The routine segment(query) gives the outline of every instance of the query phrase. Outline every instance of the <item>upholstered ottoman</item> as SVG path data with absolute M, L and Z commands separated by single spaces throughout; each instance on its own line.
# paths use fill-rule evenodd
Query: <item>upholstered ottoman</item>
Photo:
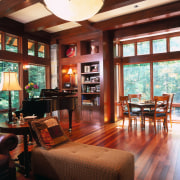
M 37 177 L 42 177 L 42 179 L 61 180 L 121 180 L 134 180 L 134 156 L 130 153 L 125 151 L 107 148 L 97 146 L 89 145 L 73 142 L 67 142 L 56 147 L 48 150 L 41 147 L 35 147 L 32 152 L 32 157 L 31 161 L 33 174 Z

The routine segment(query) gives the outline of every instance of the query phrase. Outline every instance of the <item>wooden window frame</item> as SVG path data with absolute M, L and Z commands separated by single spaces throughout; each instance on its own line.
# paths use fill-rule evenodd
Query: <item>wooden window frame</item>
M 8 51 L 8 52 L 12 52 L 12 51 L 9 51 L 6 49 L 6 36 L 17 38 L 17 46 L 18 52 L 13 52 L 14 53 L 22 53 L 22 44 L 21 39 L 23 39 L 19 37 L 19 36 L 8 33 L 5 32 L 4 35 L 4 43 L 3 41 L 4 45 L 4 50 Z
M 126 41 L 120 41 L 119 46 L 119 51 L 122 52 L 121 54 L 120 52 L 120 57 L 116 57 L 115 59 L 115 63 L 118 63 L 120 66 L 121 79 L 120 84 L 121 89 L 119 89 L 119 94 L 124 95 L 124 86 L 123 67 L 124 65 L 137 64 L 146 63 L 150 63 L 150 84 L 151 86 L 150 91 L 150 95 L 151 99 L 152 99 L 154 95 L 153 76 L 153 63 L 156 62 L 162 62 L 179 60 L 180 58 L 180 51 L 176 52 L 170 52 L 170 38 L 173 37 L 180 36 L 180 32 L 176 33 L 174 33 L 163 35 L 154 36 L 150 37 L 143 38 L 130 40 Z M 123 57 L 123 48 L 123 44 L 128 44 L 135 43 L 137 47 L 137 44 L 138 42 L 142 42 L 145 41 L 150 41 L 150 54 L 146 55 L 137 55 L 137 50 L 135 56 L 133 56 Z M 153 43 L 152 45 L 153 40 L 162 39 L 162 38 L 166 38 L 166 46 L 167 52 L 163 53 L 161 53 L 153 54 L 153 47 L 152 49 Z M 172 107 L 180 107 L 180 103 L 176 103 L 172 105 L 174 106 Z M 164 58 L 168 53 L 168 58 Z M 169 55 L 170 54 L 175 54 L 173 55 Z M 176 56 L 177 54 L 177 58 Z M 157 56 L 157 60 L 156 58 Z

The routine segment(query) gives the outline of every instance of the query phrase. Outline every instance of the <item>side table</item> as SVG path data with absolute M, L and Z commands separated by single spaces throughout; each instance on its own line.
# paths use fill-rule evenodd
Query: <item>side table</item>
M 29 122 L 24 122 L 24 124 L 9 124 L 5 122 L 1 123 L 0 124 L 0 132 L 5 133 L 12 133 L 18 135 L 23 135 L 24 151 L 24 166 L 25 176 L 28 177 L 30 169 L 30 166 L 28 154 L 28 142 L 27 137 L 30 133 L 30 129 L 28 123 Z

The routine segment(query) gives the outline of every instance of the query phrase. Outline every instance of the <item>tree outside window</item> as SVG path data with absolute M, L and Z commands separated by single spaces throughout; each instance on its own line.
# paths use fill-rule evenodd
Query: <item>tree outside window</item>
M 40 95 L 41 89 L 45 89 L 46 87 L 46 80 L 45 67 L 43 66 L 30 65 L 28 73 L 29 83 L 31 83 L 31 82 L 38 85 L 39 89 L 35 91 L 34 97 L 39 97 Z

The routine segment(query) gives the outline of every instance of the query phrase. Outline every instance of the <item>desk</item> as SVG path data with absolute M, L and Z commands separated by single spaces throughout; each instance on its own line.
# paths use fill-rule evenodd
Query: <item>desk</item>
M 0 123 L 0 132 L 5 133 L 12 133 L 18 135 L 23 135 L 24 147 L 24 166 L 25 176 L 29 176 L 30 166 L 28 158 L 28 144 L 27 137 L 29 133 L 30 135 L 30 129 L 28 123 L 29 122 L 24 122 L 26 123 L 20 125 L 18 124 L 14 124 L 16 125 L 9 124 L 5 122 L 4 123 Z
M 137 107 L 141 109 L 141 119 L 142 127 L 145 127 L 145 123 L 144 116 L 143 117 L 144 113 L 144 109 L 147 108 L 149 108 L 150 109 L 155 107 L 155 104 L 153 103 L 141 103 L 129 102 L 130 109 L 131 111 L 132 107 Z

